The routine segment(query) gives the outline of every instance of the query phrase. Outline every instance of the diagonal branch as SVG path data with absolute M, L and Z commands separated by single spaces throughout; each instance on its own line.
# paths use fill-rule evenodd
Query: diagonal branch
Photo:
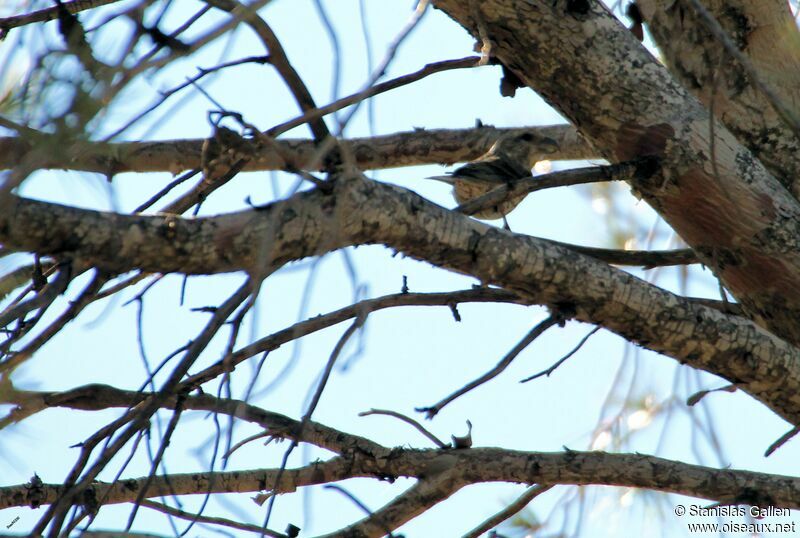
M 463 538 L 478 538 L 498 525 L 517 514 L 527 506 L 530 502 L 541 494 L 551 489 L 554 486 L 546 485 L 536 485 L 529 488 L 518 498 L 502 510 L 485 521 L 462 537 Z
M 328 534 L 319 536 L 318 538 L 331 538 L 343 536 L 356 536 L 366 538 L 379 538 L 386 535 L 387 530 L 394 530 L 419 515 L 425 512 L 440 502 L 445 500 L 464 486 L 467 482 L 459 477 L 457 472 L 451 471 L 441 471 L 432 476 L 424 478 L 387 504 L 363 519 L 347 527 Z
M 442 293 L 399 293 L 361 301 L 338 310 L 297 323 L 290 327 L 258 340 L 238 350 L 184 381 L 183 387 L 195 387 L 207 382 L 251 357 L 261 353 L 273 351 L 288 342 L 337 324 L 343 321 L 384 309 L 402 306 L 451 306 L 469 302 L 499 302 L 515 304 L 527 304 L 515 294 L 504 290 L 485 288 Z
M 443 399 L 432 406 L 415 408 L 417 412 L 421 412 L 426 414 L 426 418 L 431 419 L 435 416 L 447 405 L 456 399 L 472 390 L 489 381 L 503 372 L 520 353 L 525 350 L 528 346 L 548 329 L 560 323 L 564 322 L 560 315 L 555 314 L 550 316 L 535 326 L 499 361 L 495 367 L 485 373 Z
M 120 0 L 74 0 L 72 1 L 66 1 L 55 6 L 20 15 L 0 18 L 0 40 L 4 37 L 10 29 L 38 22 L 45 22 L 58 19 L 60 10 L 65 9 L 73 15 L 85 10 L 92 9 L 119 1 Z
M 789 107 L 789 114 L 798 114 L 798 83 L 800 79 L 800 33 L 788 3 L 781 0 L 767 0 L 756 2 L 745 0 L 703 0 L 703 7 L 717 23 L 716 35 L 707 30 L 707 17 L 686 16 L 696 10 L 689 4 L 669 0 L 637 0 L 637 4 L 660 51 L 671 72 L 715 114 L 772 172 L 797 198 L 800 194 L 800 161 L 796 157 L 800 147 L 800 140 L 774 110 L 764 92 L 758 90 L 758 86 L 769 86 L 780 108 Z M 736 56 L 744 55 L 755 70 L 745 70 L 744 63 L 728 60 L 730 54 L 724 49 L 733 50 Z
M 254 268 L 264 259 L 269 270 L 288 262 L 350 245 L 379 243 L 440 266 L 474 276 L 484 282 L 500 286 L 538 304 L 570 304 L 575 310 L 575 319 L 608 328 L 623 337 L 690 365 L 723 377 L 741 387 L 783 417 L 795 423 L 800 415 L 800 366 L 797 349 L 746 320 L 684 299 L 599 261 L 539 239 L 508 233 L 443 209 L 404 189 L 354 177 L 338 182 L 332 196 L 312 190 L 257 210 L 200 219 L 182 219 L 170 216 L 131 216 L 111 215 L 11 197 L 12 212 L 0 215 L 0 242 L 20 250 L 38 251 L 42 255 L 70 246 L 81 258 L 125 272 L 133 264 L 151 272 L 208 272 Z M 272 238 L 267 249 L 259 249 L 264 237 Z
M 307 112 L 317 108 L 312 96 L 302 79 L 290 62 L 279 40 L 268 24 L 251 8 L 235 0 L 206 0 L 207 3 L 230 13 L 235 17 L 240 17 L 251 27 L 262 42 L 270 57 L 270 63 L 279 73 L 290 90 L 302 112 Z M 316 141 L 320 142 L 331 135 L 323 120 L 319 118 L 310 118 L 309 125 Z

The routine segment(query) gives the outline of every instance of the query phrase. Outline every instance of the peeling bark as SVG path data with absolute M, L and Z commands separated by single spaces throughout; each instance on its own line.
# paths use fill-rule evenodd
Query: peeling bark
M 728 130 L 718 125 L 712 153 L 708 129 L 709 115 L 701 103 L 691 96 L 605 8 L 594 3 L 585 13 L 569 11 L 569 3 L 516 0 L 488 0 L 480 3 L 482 21 L 498 59 L 566 116 L 605 157 L 613 162 L 649 155 L 662 159 L 663 172 L 648 180 L 633 182 L 635 188 L 701 256 L 754 320 L 792 343 L 800 342 L 800 216 L 800 204 Z M 435 0 L 435 4 L 477 37 L 477 24 L 466 3 L 455 0 Z
M 672 74 L 708 107 L 713 107 L 715 116 L 745 145 L 755 154 L 785 187 L 792 191 L 795 197 L 800 197 L 800 161 L 797 157 L 800 142 L 790 128 L 780 118 L 766 97 L 754 84 L 736 61 L 731 58 L 685 0 L 637 0 L 639 6 Z M 704 0 L 704 5 L 727 32 L 732 43 L 749 58 L 764 83 L 775 92 L 782 102 L 797 114 L 800 103 L 800 34 L 786 0 L 755 1 Z

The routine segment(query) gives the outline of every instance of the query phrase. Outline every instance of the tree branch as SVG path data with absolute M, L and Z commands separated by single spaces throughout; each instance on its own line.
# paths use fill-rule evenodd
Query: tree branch
M 565 125 L 500 129 L 489 126 L 468 129 L 417 130 L 373 137 L 344 139 L 354 156 L 357 166 L 363 170 L 393 168 L 429 164 L 449 164 L 473 160 L 485 153 L 500 136 L 513 132 L 534 131 L 557 141 L 560 148 L 558 152 L 546 157 L 556 160 L 597 158 L 599 154 L 581 139 L 575 128 Z M 108 143 L 79 141 L 65 147 L 64 141 L 53 135 L 38 133 L 34 139 L 23 137 L 0 137 L 0 169 L 14 168 L 33 147 L 58 147 L 59 151 L 46 153 L 46 159 L 37 165 L 41 168 L 64 169 L 112 174 L 126 172 L 169 172 L 177 174 L 185 170 L 200 169 L 203 139 Z M 301 168 L 314 156 L 316 150 L 313 140 L 285 139 L 266 145 L 255 144 L 255 151 L 243 168 L 244 171 L 284 170 L 288 167 Z
M 73 15 L 85 10 L 92 9 L 119 1 L 120 0 L 75 0 L 73 1 L 66 1 L 59 5 L 53 7 L 41 9 L 30 13 L 2 18 L 0 18 L 0 40 L 4 37 L 10 29 L 38 22 L 45 22 L 57 19 L 59 15 L 60 10 L 65 9 Z
M 729 37 L 728 41 L 753 64 L 756 73 L 746 73 L 739 62 L 730 61 L 719 38 L 708 31 L 702 17 L 685 15 L 693 10 L 691 6 L 667 0 L 637 0 L 637 4 L 671 72 L 709 108 L 713 99 L 714 113 L 770 170 L 796 197 L 800 197 L 800 161 L 796 157 L 800 149 L 800 141 L 770 105 L 768 98 L 757 86 L 768 85 L 778 101 L 797 115 L 798 91 L 800 84 L 800 34 L 788 4 L 782 0 L 752 2 L 745 0 L 704 0 L 703 4 Z
M 440 266 L 463 273 L 514 292 L 526 300 L 544 305 L 571 305 L 578 320 L 605 327 L 631 341 L 727 379 L 741 387 L 792 423 L 800 422 L 800 365 L 797 349 L 750 322 L 686 300 L 596 260 L 545 241 L 502 231 L 439 207 L 404 189 L 354 177 L 338 182 L 332 196 L 313 191 L 252 211 L 192 220 L 168 216 L 121 216 L 71 208 L 12 197 L 10 212 L 0 215 L 0 242 L 11 247 L 46 254 L 72 248 L 78 256 L 123 272 L 134 267 L 154 272 L 204 273 L 245 269 L 260 272 L 294 260 L 351 245 L 379 243 Z M 267 249 L 260 249 L 265 237 L 272 238 Z
M 794 509 L 800 508 L 800 478 L 726 468 L 718 469 L 639 454 L 614 454 L 595 451 L 529 452 L 495 448 L 475 448 L 462 450 L 408 449 L 397 447 L 391 451 L 392 457 L 378 460 L 371 457 L 356 457 L 352 460 L 338 457 L 301 468 L 286 470 L 286 489 L 280 493 L 296 491 L 296 487 L 359 477 L 411 476 L 424 480 L 445 476 L 450 485 L 437 491 L 446 493 L 451 487 L 488 482 L 537 483 L 555 485 L 607 485 L 647 489 L 684 495 L 730 504 L 744 504 Z M 214 492 L 261 492 L 265 477 L 278 470 L 262 470 L 177 474 L 156 478 L 148 495 L 169 494 L 171 486 L 191 493 L 205 490 L 213 483 Z M 0 487 L 0 509 L 18 506 L 28 506 L 35 492 L 38 504 L 47 504 L 55 500 L 62 486 L 58 484 L 42 484 L 33 489 L 29 484 Z M 112 486 L 101 481 L 90 485 L 99 500 L 110 490 L 106 504 L 130 502 L 136 497 L 136 485 L 142 478 L 123 480 Z
M 745 311 L 763 327 L 795 343 L 800 343 L 800 211 L 800 205 L 727 129 L 715 127 L 714 152 L 710 151 L 708 113 L 604 6 L 591 2 L 585 12 L 570 9 L 570 3 L 517 0 L 487 0 L 481 3 L 481 12 L 489 37 L 493 39 L 495 56 L 529 86 L 538 92 L 580 129 L 582 134 L 612 163 L 647 156 L 661 158 L 662 171 L 648 179 L 631 184 L 692 248 L 731 292 Z M 436 5 L 477 37 L 477 24 L 465 2 L 458 0 L 436 0 Z

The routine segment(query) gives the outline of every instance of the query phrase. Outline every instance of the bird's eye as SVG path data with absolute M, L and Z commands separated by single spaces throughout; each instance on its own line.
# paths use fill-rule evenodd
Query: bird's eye
M 521 135 L 520 135 L 519 139 L 528 142 L 532 141 L 534 137 L 533 136 L 531 133 L 525 133 Z

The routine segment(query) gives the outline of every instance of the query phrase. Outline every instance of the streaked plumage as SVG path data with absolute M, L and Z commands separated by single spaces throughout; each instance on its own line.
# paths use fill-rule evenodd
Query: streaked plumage
M 486 193 L 500 185 L 530 176 L 530 171 L 535 161 L 541 160 L 544 155 L 551 154 L 558 150 L 558 144 L 551 138 L 528 132 L 520 134 L 509 134 L 502 137 L 481 157 L 456 169 L 448 175 L 430 177 L 432 178 L 453 185 L 453 196 L 460 205 Z M 525 195 L 508 199 L 497 205 L 480 211 L 472 216 L 481 219 L 490 220 L 503 218 L 521 202 Z

